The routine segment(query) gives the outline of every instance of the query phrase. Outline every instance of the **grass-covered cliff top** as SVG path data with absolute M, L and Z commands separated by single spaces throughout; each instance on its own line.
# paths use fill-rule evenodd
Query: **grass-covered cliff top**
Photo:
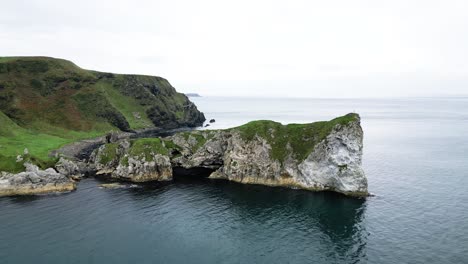
M 345 125 L 351 122 L 359 121 L 360 119 L 359 114 L 351 113 L 344 116 L 328 121 L 323 121 L 305 124 L 294 124 L 282 125 L 281 123 L 265 120 L 253 121 L 241 126 L 232 129 L 240 132 L 241 136 L 244 140 L 251 140 L 258 136 L 266 140 L 272 146 L 271 154 L 273 158 L 283 162 L 290 152 L 299 160 L 304 160 L 314 149 L 317 144 L 326 138 L 337 124 Z M 291 150 L 288 150 L 287 146 L 290 146 Z
M 302 161 L 315 149 L 316 145 L 326 138 L 338 124 L 344 126 L 352 122 L 359 122 L 360 119 L 358 114 L 353 113 L 328 121 L 323 121 L 305 124 L 293 124 L 283 125 L 277 122 L 265 120 L 253 121 L 241 126 L 224 130 L 210 130 L 182 132 L 175 136 L 185 139 L 190 152 L 194 153 L 210 140 L 218 140 L 224 137 L 215 137 L 216 134 L 225 132 L 229 133 L 238 132 L 243 140 L 248 141 L 254 140 L 258 137 L 265 139 L 271 147 L 271 157 L 281 162 L 285 161 L 289 154 L 297 160 Z M 156 153 L 164 155 L 169 155 L 175 150 L 181 150 L 182 148 L 173 142 L 174 137 L 170 137 L 165 139 L 155 138 L 145 138 L 132 140 L 129 152 L 130 156 L 139 156 L 143 155 L 147 160 L 151 159 L 152 153 Z M 106 151 L 102 152 L 105 156 L 102 160 L 106 162 L 115 157 L 117 143 L 112 143 L 106 145 Z
M 22 153 L 25 147 L 29 152 L 40 159 L 49 160 L 48 155 L 49 151 L 76 140 L 95 137 L 113 130 L 130 131 L 150 127 L 172 128 L 176 127 L 201 125 L 205 118 L 185 95 L 177 92 L 165 78 L 152 76 L 113 74 L 82 69 L 70 61 L 46 57 L 0 57 L 0 171 L 10 169 L 1 165 L 10 163 L 14 156 Z
M 180 148 L 173 143 L 169 141 L 165 141 L 159 138 L 141 138 L 139 139 L 135 139 L 130 141 L 130 146 L 127 153 L 125 153 L 129 155 L 127 156 L 118 157 L 122 160 L 118 160 L 123 164 L 128 165 L 128 157 L 136 157 L 140 159 L 144 158 L 147 161 L 152 161 L 155 154 L 168 155 L 170 150 L 176 148 Z M 116 159 L 118 154 L 119 143 L 109 143 L 104 146 L 104 148 L 99 154 L 98 159 L 100 163 L 104 165 Z

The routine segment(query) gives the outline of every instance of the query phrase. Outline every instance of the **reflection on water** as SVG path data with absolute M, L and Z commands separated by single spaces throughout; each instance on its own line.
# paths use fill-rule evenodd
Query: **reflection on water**
M 219 189 L 219 196 L 231 203 L 235 211 L 241 219 L 246 219 L 249 223 L 253 222 L 263 226 L 268 225 L 268 230 L 279 228 L 285 225 L 291 237 L 290 242 L 294 245 L 297 238 L 293 233 L 299 236 L 304 243 L 303 247 L 307 252 L 308 242 L 314 244 L 323 243 L 315 238 L 327 241 L 327 258 L 349 260 L 365 259 L 366 231 L 362 224 L 366 200 L 346 197 L 342 195 L 329 192 L 312 193 L 307 191 L 259 186 L 243 185 L 235 183 L 224 183 L 215 183 Z
M 137 188 L 113 189 L 100 189 L 96 180 L 88 179 L 80 184 L 78 191 L 60 196 L 47 196 L 8 198 L 0 200 L 0 207 L 9 209 L 10 214 L 0 215 L 0 223 L 9 223 L 0 227 L 0 231 L 5 239 L 0 242 L 0 257 L 15 262 L 27 262 L 36 259 L 49 263 L 61 263 L 69 255 L 76 257 L 69 263 L 126 263 L 135 259 L 136 254 L 154 262 L 186 263 L 188 259 L 195 263 L 222 261 L 226 263 L 263 262 L 308 262 L 321 259 L 323 263 L 338 262 L 354 262 L 366 258 L 366 244 L 367 234 L 362 224 L 366 203 L 365 199 L 355 199 L 332 193 L 314 193 L 305 191 L 249 185 L 204 179 L 193 180 L 179 179 L 174 184 L 159 184 L 147 185 Z M 18 246 L 32 248 L 26 252 L 15 254 Z M 89 254 L 89 258 L 81 258 L 80 254 Z M 28 220 L 12 221 L 19 217 Z M 57 250 L 64 255 L 56 257 Z M 47 243 L 37 243 L 43 239 Z M 53 244 L 54 250 L 49 249 Z

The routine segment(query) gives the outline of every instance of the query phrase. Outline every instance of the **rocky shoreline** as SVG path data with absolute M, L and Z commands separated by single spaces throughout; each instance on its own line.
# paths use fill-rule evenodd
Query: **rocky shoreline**
M 54 168 L 49 168 L 45 170 L 41 170 L 37 166 L 30 163 L 25 164 L 26 171 L 20 173 L 14 174 L 2 172 L 0 174 L 0 196 L 24 195 L 39 194 L 58 192 L 66 192 L 76 190 L 76 182 L 70 177 L 58 172 Z
M 147 181 L 167 181 L 172 179 L 174 168 L 181 168 L 187 171 L 203 170 L 212 179 L 223 179 L 248 184 L 258 184 L 272 186 L 279 186 L 317 191 L 329 190 L 353 196 L 368 196 L 367 180 L 361 167 L 363 134 L 358 114 L 351 114 L 328 122 L 286 126 L 270 121 L 258 121 L 236 128 L 225 130 L 209 130 L 180 133 L 167 137 L 131 141 L 123 140 L 102 146 L 93 152 L 90 162 L 96 167 L 98 175 L 106 175 L 110 179 L 138 182 Z
M 137 135 L 116 135 L 91 142 L 96 148 L 87 160 L 80 160 L 75 157 L 62 157 L 55 167 L 42 171 L 29 163 L 26 172 L 13 175 L 4 173 L 0 178 L 0 195 L 31 194 L 35 193 L 69 191 L 75 188 L 75 181 L 86 175 L 95 175 L 110 181 L 123 181 L 137 183 L 155 181 L 172 181 L 175 171 L 182 169 L 189 175 L 201 171 L 212 179 L 222 179 L 247 184 L 258 184 L 270 186 L 279 186 L 317 191 L 327 190 L 360 197 L 368 195 L 367 180 L 361 166 L 362 161 L 363 135 L 359 115 L 349 114 L 329 121 L 298 125 L 284 125 L 270 121 L 255 121 L 237 128 L 218 130 L 188 131 L 148 138 L 141 138 Z M 77 151 L 56 153 L 76 155 Z

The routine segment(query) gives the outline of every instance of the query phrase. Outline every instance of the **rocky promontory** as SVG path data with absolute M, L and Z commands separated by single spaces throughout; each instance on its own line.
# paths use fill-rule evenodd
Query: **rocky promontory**
M 363 143 L 363 133 L 358 114 L 350 114 L 329 121 L 306 124 L 294 124 L 284 125 L 271 121 L 254 121 L 242 126 L 230 129 L 183 132 L 164 138 L 149 138 L 133 140 L 123 140 L 102 146 L 93 153 L 90 161 L 96 168 L 98 174 L 114 179 L 134 182 L 157 181 L 166 181 L 171 180 L 176 169 L 195 171 L 202 169 L 209 172 L 209 179 L 224 179 L 249 184 L 257 184 L 295 188 L 317 191 L 328 190 L 354 196 L 364 196 L 368 194 L 366 177 L 361 167 Z

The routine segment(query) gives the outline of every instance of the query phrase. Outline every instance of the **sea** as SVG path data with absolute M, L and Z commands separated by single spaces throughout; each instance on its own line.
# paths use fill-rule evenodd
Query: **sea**
M 329 192 L 313 192 L 283 188 L 241 184 L 220 180 L 178 177 L 172 183 L 127 186 L 119 189 L 101 189 L 99 180 L 89 178 L 80 182 L 76 191 L 64 194 L 0 198 L 0 263 L 48 263 L 276 263 L 468 263 L 468 97 L 438 98 L 340 99 L 200 97 L 191 98 L 208 119 L 217 120 L 204 129 L 218 129 L 234 127 L 253 120 L 266 119 L 285 123 L 305 123 L 330 119 L 352 112 L 360 113 L 364 136 L 363 168 L 368 178 L 369 190 L 374 196 L 363 199 L 352 198 Z

